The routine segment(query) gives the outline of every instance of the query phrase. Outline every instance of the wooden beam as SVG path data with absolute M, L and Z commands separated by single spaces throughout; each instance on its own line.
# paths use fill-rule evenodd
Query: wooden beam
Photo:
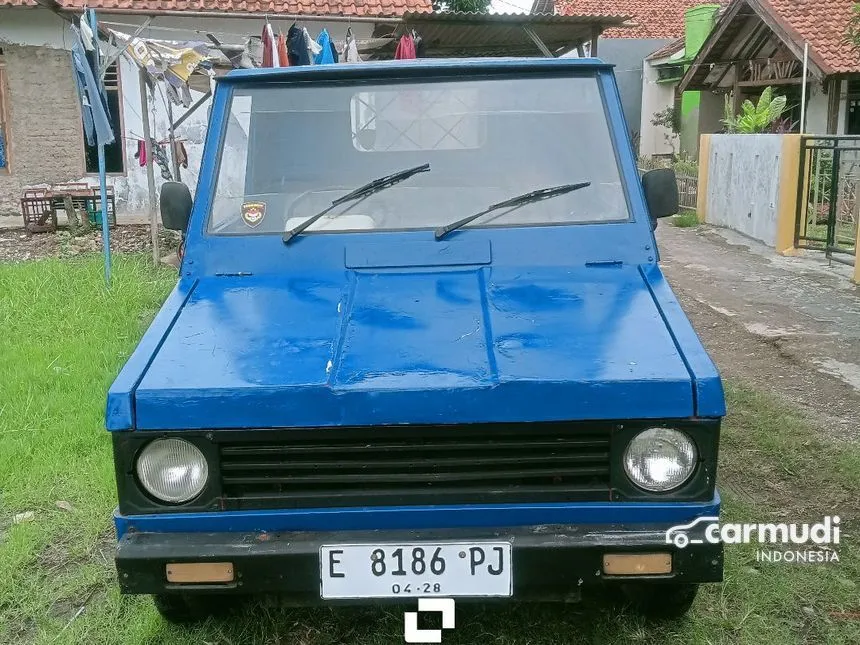
M 827 120 L 827 134 L 834 135 L 838 134 L 838 122 L 841 94 L 841 90 L 843 79 L 841 75 L 836 75 L 829 78 L 826 86 L 828 97 Z
M 797 42 L 794 38 L 774 17 L 771 13 L 769 6 L 756 0 L 745 0 L 746 3 L 755 11 L 771 30 L 789 49 L 798 60 L 803 60 L 804 51 L 803 42 Z M 816 53 L 810 47 L 809 58 L 809 70 L 813 75 L 822 80 L 825 78 L 825 72 L 819 64 L 820 60 Z
M 736 115 L 740 113 L 742 103 L 740 89 L 740 78 L 741 72 L 739 63 L 734 63 L 733 65 L 735 72 L 732 94 L 733 114 Z
M 598 43 L 599 37 L 601 33 L 601 28 L 594 26 L 596 27 L 592 27 L 591 39 L 590 50 L 590 57 L 597 57 L 598 51 Z
M 802 85 L 803 79 L 799 77 L 794 78 L 772 79 L 765 79 L 741 81 L 736 84 L 740 87 L 761 87 L 785 85 Z
M 732 21 L 737 14 L 744 2 L 735 2 L 730 5 L 729 9 L 725 15 L 720 17 L 716 27 L 709 35 L 706 39 L 689 68 L 682 78 L 679 84 L 679 90 L 682 92 L 686 90 L 688 85 L 697 73 L 702 61 L 706 59 L 715 45 L 725 32 Z
M 147 91 L 147 73 L 143 68 L 138 69 L 144 147 L 146 154 L 146 168 L 149 200 L 148 209 L 153 255 L 153 263 L 156 267 L 160 260 L 160 255 L 158 234 L 157 203 L 158 199 L 154 174 L 152 140 L 150 126 L 150 114 Z
M 534 43 L 542 54 L 546 57 L 552 58 L 553 54 L 531 27 L 528 25 L 523 25 L 522 29 Z

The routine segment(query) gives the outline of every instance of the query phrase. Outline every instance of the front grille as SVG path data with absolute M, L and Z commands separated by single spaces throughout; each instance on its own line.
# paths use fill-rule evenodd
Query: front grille
M 610 500 L 610 429 L 579 428 L 570 424 L 488 424 L 471 426 L 343 428 L 256 433 L 246 441 L 219 442 L 222 507 L 232 509 L 424 504 L 583 501 Z

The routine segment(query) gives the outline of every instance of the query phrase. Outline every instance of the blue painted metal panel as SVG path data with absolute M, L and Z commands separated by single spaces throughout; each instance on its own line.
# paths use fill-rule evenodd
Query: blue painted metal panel
M 138 429 L 323 426 L 380 424 L 686 417 L 694 415 L 690 376 L 683 359 L 636 267 L 492 268 L 434 270 L 313 272 L 282 277 L 267 276 L 207 278 L 200 281 L 136 391 Z
M 278 82 L 295 82 L 299 80 L 354 80 L 414 77 L 428 77 L 434 72 L 456 73 L 466 78 L 473 78 L 489 73 L 502 72 L 507 73 L 546 72 L 588 73 L 609 72 L 614 66 L 595 58 L 494 58 L 463 59 L 450 58 L 446 59 L 430 59 L 375 61 L 372 66 L 364 64 L 341 64 L 334 66 L 302 66 L 283 68 L 264 68 L 249 70 L 234 70 L 218 80 L 223 83 Z
M 114 514 L 118 538 L 128 531 L 163 533 L 176 532 L 242 532 L 383 530 L 470 527 L 508 527 L 550 524 L 664 524 L 668 527 L 689 522 L 698 517 L 719 515 L 720 497 L 716 494 L 712 502 L 702 503 L 672 502 L 490 505 L 315 509 L 125 516 Z
M 346 248 L 345 267 L 354 269 L 424 267 L 445 266 L 484 265 L 491 263 L 491 248 L 489 240 L 477 241 L 462 240 L 455 242 L 443 242 L 435 241 L 410 241 L 397 244 L 385 244 L 373 243 L 348 245 Z
M 106 410 L 106 426 L 108 430 L 115 431 L 134 429 L 134 391 L 175 321 L 183 305 L 196 286 L 196 280 L 180 280 L 167 299 L 108 391 Z
M 701 417 L 722 417 L 726 414 L 724 393 L 720 376 L 716 367 L 707 353 L 658 266 L 642 266 L 640 270 L 678 347 L 683 349 L 684 360 L 694 381 L 694 391 L 697 415 Z
M 182 270 L 181 294 L 192 296 L 180 315 L 183 298 L 173 295 L 108 394 L 108 428 L 131 428 L 136 404 L 138 428 L 165 429 L 224 427 L 549 420 L 588 418 L 716 416 L 723 413 L 720 380 L 656 267 L 656 247 L 610 67 L 593 60 L 469 60 L 467 76 L 503 73 L 598 74 L 632 218 L 625 222 L 534 227 L 462 229 L 440 244 L 429 231 L 310 234 L 284 247 L 278 235 L 208 236 L 205 231 L 232 86 L 244 82 L 301 82 L 308 80 L 403 78 L 464 70 L 462 61 L 436 61 L 235 72 L 216 91 Z M 588 263 L 620 263 L 616 268 L 587 267 Z M 218 274 L 249 274 L 244 278 L 222 277 Z

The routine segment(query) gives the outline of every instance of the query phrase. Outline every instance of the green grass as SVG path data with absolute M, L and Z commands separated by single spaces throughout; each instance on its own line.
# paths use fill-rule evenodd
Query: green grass
M 395 609 L 329 610 L 293 610 L 253 607 L 240 616 L 186 629 L 162 623 L 147 598 L 121 597 L 116 591 L 111 520 L 115 497 L 109 438 L 103 428 L 104 392 L 176 278 L 172 271 L 151 269 L 143 257 L 117 257 L 114 287 L 108 292 L 102 285 L 100 258 L 90 257 L 71 261 L 50 261 L 0 266 L 0 480 L 0 643 L 184 644 L 251 643 L 317 645 L 402 643 L 402 612 Z M 856 447 L 836 446 L 821 438 L 820 431 L 798 413 L 750 387 L 734 383 L 728 390 L 730 410 L 722 436 L 721 476 L 725 481 L 724 516 L 733 521 L 760 521 L 797 514 L 797 521 L 816 521 L 826 514 L 840 513 L 845 519 L 839 564 L 780 565 L 755 563 L 755 547 L 726 546 L 726 582 L 705 587 L 688 618 L 674 623 L 651 626 L 621 609 L 590 601 L 580 606 L 491 606 L 458 608 L 458 630 L 445 634 L 444 643 L 542 644 L 687 643 L 716 644 L 811 643 L 860 644 L 860 621 L 845 615 L 860 610 L 860 544 L 857 539 L 860 498 L 860 455 Z M 12 525 L 13 515 L 33 511 L 34 520 Z M 72 512 L 55 506 L 58 500 L 71 503 Z
M 679 214 L 672 217 L 670 221 L 674 226 L 683 228 L 696 227 L 700 224 L 697 214 L 692 211 L 684 211 Z

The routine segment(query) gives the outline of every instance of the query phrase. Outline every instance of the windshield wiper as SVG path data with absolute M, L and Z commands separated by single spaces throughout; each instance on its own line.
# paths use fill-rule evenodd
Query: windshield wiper
M 301 224 L 283 234 L 283 243 L 287 243 L 300 234 L 336 207 L 344 203 L 357 200 L 388 188 L 409 178 L 419 173 L 430 171 L 430 164 L 426 163 L 419 166 L 402 170 L 371 181 L 364 185 L 333 201 L 329 207 L 312 216 Z
M 440 240 L 453 231 L 485 215 L 497 210 L 508 207 L 516 207 L 554 197 L 590 186 L 592 182 L 581 182 L 583 183 L 569 184 L 536 190 L 495 204 L 482 211 L 437 229 L 435 233 L 435 239 Z

